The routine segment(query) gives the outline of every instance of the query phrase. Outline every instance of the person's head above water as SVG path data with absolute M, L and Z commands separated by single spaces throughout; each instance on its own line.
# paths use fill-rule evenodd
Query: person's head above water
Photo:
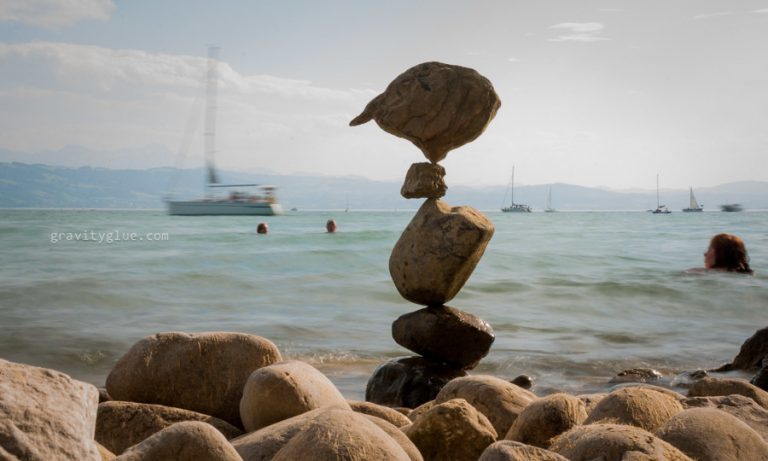
M 337 227 L 335 220 L 331 219 L 329 219 L 326 224 L 326 229 L 328 233 L 333 233 L 336 231 Z
M 722 233 L 716 235 L 710 240 L 710 244 L 704 255 L 705 268 L 710 269 L 724 270 L 725 271 L 752 274 L 753 272 L 749 265 L 749 258 L 743 241 L 740 237 L 730 234 Z
M 257 233 L 260 234 L 267 234 L 268 232 L 268 227 L 267 223 L 263 222 L 262 222 L 258 224 L 257 229 Z

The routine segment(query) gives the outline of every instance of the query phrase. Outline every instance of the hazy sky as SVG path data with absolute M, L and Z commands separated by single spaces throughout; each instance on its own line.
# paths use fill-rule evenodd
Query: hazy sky
M 352 128 L 347 123 L 396 76 L 413 65 L 431 60 L 472 67 L 491 80 L 503 105 L 483 136 L 449 154 L 444 161 L 449 185 L 506 184 L 515 164 L 517 185 L 565 182 L 588 186 L 653 189 L 657 172 L 663 187 L 710 186 L 732 181 L 768 179 L 768 1 L 689 0 L 367 1 L 35 0 L 0 0 L 0 150 L 19 152 L 12 160 L 72 165 L 139 168 L 174 165 L 202 166 L 204 77 L 208 44 L 221 46 L 217 163 L 223 169 L 358 176 L 401 181 L 410 164 L 426 160 L 414 145 L 381 131 L 374 123 Z M 188 151 L 182 164 L 178 151 Z

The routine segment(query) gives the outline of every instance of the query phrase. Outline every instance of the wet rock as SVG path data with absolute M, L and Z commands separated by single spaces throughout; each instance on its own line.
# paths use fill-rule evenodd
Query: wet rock
M 395 341 L 402 346 L 433 361 L 442 362 L 453 368 L 472 369 L 486 356 L 494 340 L 493 330 L 489 324 L 475 315 L 447 306 L 438 306 L 425 308 L 400 316 L 392 325 L 392 335 Z
M 743 370 L 755 372 L 760 368 L 761 362 L 768 354 L 768 327 L 757 331 L 743 343 L 738 353 L 734 358 L 732 362 L 720 367 L 714 371 L 720 371 Z
M 405 181 L 401 189 L 401 194 L 405 199 L 420 198 L 432 198 L 436 199 L 444 196 L 447 190 L 447 186 L 444 181 L 445 169 L 441 166 L 437 164 L 426 162 L 412 164 L 407 173 Z
M 482 213 L 470 207 L 451 207 L 445 202 L 434 199 L 427 199 L 406 228 L 393 249 L 389 262 L 390 273 L 397 289 L 404 298 L 416 304 L 435 306 L 443 305 L 457 294 L 474 270 L 494 232 L 494 226 Z
M 483 452 L 478 461 L 570 461 L 565 458 L 551 451 L 544 449 L 509 440 L 504 440 L 493 443 Z
M 410 424 L 411 420 L 402 413 L 392 408 L 371 402 L 352 401 L 348 401 L 352 410 L 356 412 L 377 417 L 386 421 L 397 427 L 401 427 Z
M 768 409 L 768 392 L 765 391 L 744 380 L 739 379 L 711 378 L 703 378 L 690 386 L 688 396 L 690 397 L 713 396 L 722 396 L 734 394 L 742 395 L 752 399 L 758 404 L 764 408 Z
M 74 379 L 57 371 L 6 361 L 0 358 L 0 460 L 52 460 L 97 461 L 101 459 L 96 443 L 93 439 L 99 394 L 95 386 Z
M 651 432 L 655 430 L 676 414 L 684 410 L 678 399 L 666 393 L 659 392 L 653 389 L 641 387 L 628 387 L 613 391 L 601 400 L 591 412 L 584 423 L 588 424 L 603 423 L 632 425 L 647 430 Z
M 524 389 L 530 390 L 533 386 L 534 380 L 532 377 L 525 375 L 520 375 L 511 380 L 510 382 Z
M 198 421 L 189 421 L 174 424 L 158 432 L 126 451 L 115 459 L 118 461 L 155 461 L 162 460 L 185 461 L 243 461 L 235 450 L 221 433 L 211 425 Z
M 301 361 L 289 360 L 263 367 L 254 371 L 246 381 L 240 403 L 240 413 L 244 427 L 248 433 L 283 420 L 318 408 L 334 406 L 350 410 L 349 404 L 331 381 L 319 371 L 310 365 Z
M 95 440 L 116 455 L 120 454 L 130 447 L 139 443 L 159 431 L 175 423 L 186 421 L 201 421 L 209 424 L 221 432 L 227 440 L 241 435 L 242 431 L 229 423 L 214 417 L 193 411 L 153 404 L 147 404 L 119 401 L 110 401 L 99 404 L 98 408 Z
M 561 434 L 582 423 L 587 417 L 584 403 L 577 397 L 566 394 L 553 394 L 534 401 L 527 405 L 517 417 L 504 438 L 507 439 L 542 448 L 548 448 L 552 438 Z
M 148 336 L 137 342 L 116 364 L 107 378 L 106 385 L 109 394 L 116 400 L 157 404 L 186 409 L 214 416 L 241 428 L 239 404 L 244 384 L 252 371 L 281 360 L 280 352 L 271 341 L 254 335 L 222 332 L 194 334 L 171 332 Z
M 485 449 L 492 443 L 496 441 L 497 434 L 492 425 L 486 417 L 463 399 L 453 399 L 436 405 L 418 417 L 412 424 L 403 429 L 405 433 L 419 449 L 425 461 L 463 461 L 476 460 Z
M 715 408 L 730 414 L 736 417 L 745 423 L 762 436 L 764 440 L 768 441 L 768 410 L 760 406 L 752 399 L 738 394 L 733 395 L 710 397 L 694 397 L 688 398 L 683 401 L 684 408 Z
M 750 381 L 750 383 L 763 390 L 768 391 L 768 356 L 763 358 L 761 367 L 753 377 Z
M 454 378 L 466 376 L 466 372 L 420 357 L 405 357 L 403 358 L 393 359 L 382 364 L 373 372 L 367 383 L 365 397 L 366 401 L 388 406 L 401 406 L 411 408 L 415 408 L 435 398 L 442 387 Z
M 682 388 L 685 389 L 689 388 L 692 383 L 709 375 L 705 370 L 698 369 L 700 370 L 685 371 L 677 375 L 671 380 L 670 385 L 672 387 Z
M 690 457 L 699 461 L 711 461 L 768 460 L 768 445 L 759 434 L 737 418 L 725 412 L 712 408 L 696 408 L 683 411 L 672 418 L 656 431 L 656 435 L 679 449 Z
M 475 375 L 455 379 L 446 384 L 434 400 L 439 404 L 458 397 L 464 399 L 487 417 L 498 434 L 505 435 L 523 409 L 537 398 L 534 394 L 507 381 L 496 377 L 485 375 Z
M 473 69 L 436 62 L 426 62 L 408 69 L 389 84 L 385 91 L 369 102 L 362 113 L 350 122 L 351 126 L 360 125 L 374 119 L 382 129 L 396 136 L 407 139 L 421 149 L 427 159 L 435 164 L 443 159 L 449 151 L 475 139 L 483 132 L 495 115 L 501 103 L 490 82 Z
M 662 378 L 662 374 L 653 369 L 645 368 L 637 368 L 625 370 L 619 373 L 608 382 L 610 383 L 653 383 L 657 382 Z
M 641 461 L 694 461 L 686 455 L 673 446 L 650 433 L 638 427 L 616 424 L 594 424 L 576 427 L 568 432 L 556 438 L 549 449 L 572 461 Z

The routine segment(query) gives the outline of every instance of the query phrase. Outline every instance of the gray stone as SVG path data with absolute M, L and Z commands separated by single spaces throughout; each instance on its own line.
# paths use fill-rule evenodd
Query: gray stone
M 420 198 L 439 198 L 444 196 L 447 190 L 447 186 L 444 181 L 445 169 L 440 165 L 427 162 L 412 164 L 407 173 L 405 181 L 401 189 L 401 194 L 405 199 Z
M 415 408 L 435 398 L 442 387 L 454 378 L 466 376 L 466 372 L 458 369 L 452 368 L 438 362 L 430 361 L 422 357 L 403 357 L 388 361 L 380 365 L 372 374 L 367 383 L 365 397 L 366 401 L 392 407 L 396 406 Z
M 657 370 L 645 368 L 636 368 L 625 370 L 619 373 L 608 382 L 612 383 L 656 383 L 662 378 L 662 374 L 657 371 Z

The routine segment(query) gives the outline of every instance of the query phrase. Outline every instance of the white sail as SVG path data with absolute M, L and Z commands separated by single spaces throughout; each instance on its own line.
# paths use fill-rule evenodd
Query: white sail
M 700 207 L 691 188 L 690 189 L 690 208 L 693 209 L 700 208 Z

